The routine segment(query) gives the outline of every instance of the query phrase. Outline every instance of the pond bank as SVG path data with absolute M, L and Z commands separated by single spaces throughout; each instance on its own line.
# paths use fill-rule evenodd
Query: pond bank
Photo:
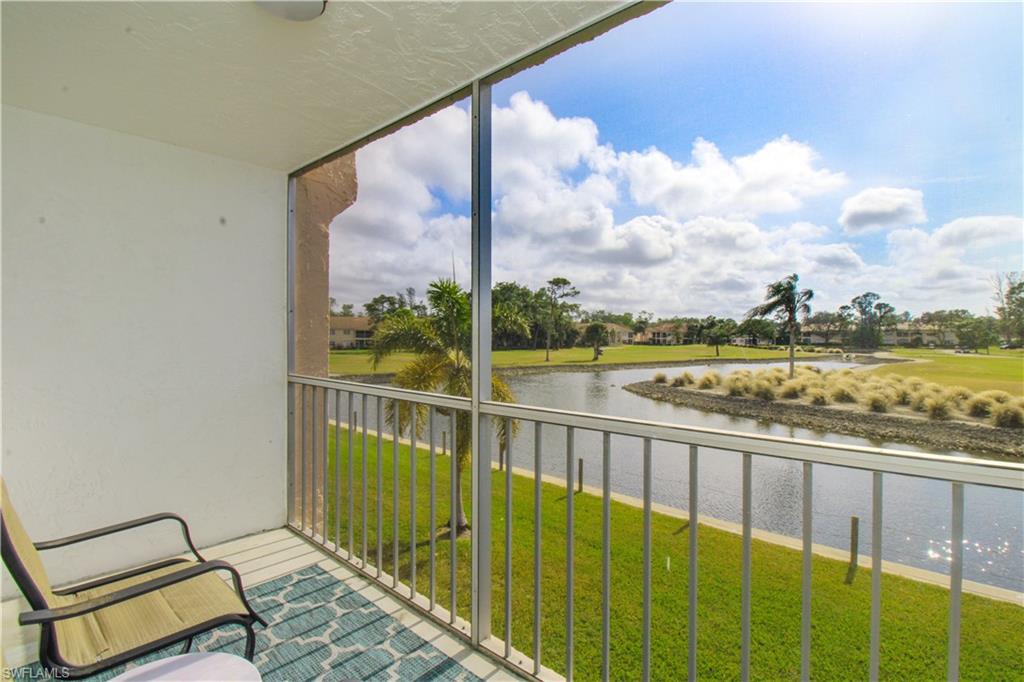
M 935 421 L 895 415 L 879 414 L 780 401 L 771 402 L 752 398 L 721 395 L 694 389 L 673 387 L 643 380 L 622 387 L 629 392 L 649 398 L 700 410 L 794 426 L 824 433 L 830 432 L 860 437 L 875 441 L 908 443 L 928 448 L 976 452 L 1013 459 L 1024 459 L 1024 440 L 1020 431 L 958 421 Z

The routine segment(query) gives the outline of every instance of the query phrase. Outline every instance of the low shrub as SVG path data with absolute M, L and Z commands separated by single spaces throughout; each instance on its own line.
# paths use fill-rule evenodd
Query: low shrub
M 841 403 L 853 403 L 857 402 L 857 390 L 855 386 L 845 382 L 835 384 L 831 389 L 830 394 L 831 400 Z
M 748 392 L 749 386 L 749 381 L 747 377 L 739 375 L 731 375 L 725 380 L 724 385 L 729 396 L 743 396 Z
M 806 391 L 807 387 L 805 381 L 800 378 L 796 378 L 787 381 L 780 387 L 779 396 L 785 399 L 794 399 L 798 398 Z
M 977 395 L 967 401 L 966 406 L 967 413 L 971 416 L 981 418 L 990 417 L 993 407 L 996 403 L 988 397 L 983 395 Z
M 946 394 L 959 403 L 961 403 L 970 399 L 974 396 L 974 392 L 963 386 L 954 386 L 946 389 Z
M 896 405 L 906 406 L 910 404 L 913 396 L 913 392 L 909 387 L 902 385 L 893 386 L 893 400 Z
M 1012 395 L 1005 391 L 997 390 L 988 390 L 977 395 L 986 396 L 994 402 L 1002 404 L 1010 403 L 1013 399 Z
M 775 387 L 770 381 L 760 380 L 754 383 L 750 389 L 752 395 L 757 398 L 762 400 L 771 401 L 775 400 Z
M 820 388 L 812 388 L 807 391 L 807 395 L 812 405 L 824 406 L 829 404 L 828 396 L 824 389 Z
M 925 402 L 925 410 L 929 419 L 936 420 L 946 420 L 950 418 L 952 414 L 953 402 L 948 395 L 938 395 L 928 398 Z
M 705 390 L 721 385 L 722 381 L 721 375 L 717 371 L 711 370 L 702 375 L 697 384 L 697 388 Z
M 673 378 L 671 385 L 674 387 L 683 387 L 695 384 L 695 379 L 691 373 L 687 371 Z
M 880 413 L 888 412 L 893 402 L 891 396 L 885 392 L 880 390 L 873 390 L 866 394 L 863 399 L 863 403 L 867 408 L 873 412 Z
M 653 382 L 657 384 L 665 384 L 667 381 L 667 377 L 665 373 L 660 372 L 655 374 L 653 378 Z
M 998 404 L 993 407 L 991 414 L 992 423 L 997 427 L 1019 429 L 1024 428 L 1024 409 L 1017 405 L 1013 404 Z
M 907 386 L 913 390 L 917 390 L 924 386 L 926 382 L 922 379 L 918 377 L 914 376 L 909 376 L 904 379 L 903 384 Z

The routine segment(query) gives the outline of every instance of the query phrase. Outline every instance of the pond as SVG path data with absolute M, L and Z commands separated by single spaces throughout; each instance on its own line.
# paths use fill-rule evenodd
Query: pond
M 918 451 L 914 446 L 828 433 L 705 412 L 639 396 L 621 388 L 627 384 L 650 379 L 659 370 L 671 377 L 685 369 L 698 377 L 711 368 L 723 374 L 740 369 L 765 369 L 765 364 L 737 363 L 668 368 L 616 369 L 594 372 L 564 372 L 508 376 L 507 381 L 521 404 L 777 436 Z M 884 478 L 883 559 L 949 574 L 950 556 L 951 485 L 939 481 L 888 474 Z M 965 485 L 965 578 L 1024 592 L 1024 493 Z M 813 476 L 814 542 L 849 550 L 851 515 L 860 517 L 860 554 L 871 553 L 871 472 L 817 464 Z M 801 536 L 802 463 L 764 457 L 753 457 L 753 526 L 797 538 Z M 702 447 L 699 474 L 700 514 L 737 523 L 741 520 L 741 454 Z M 684 445 L 653 443 L 653 501 L 684 510 L 688 509 L 688 450 Z M 612 440 L 612 489 L 639 498 L 642 492 L 640 439 L 621 437 Z M 584 484 L 601 486 L 601 434 L 576 430 L 575 454 L 584 460 Z M 543 468 L 546 474 L 565 477 L 565 429 L 548 427 L 543 433 Z M 533 469 L 533 428 L 527 425 L 511 450 L 514 466 Z M 814 363 L 824 370 L 853 366 L 849 363 L 829 361 Z

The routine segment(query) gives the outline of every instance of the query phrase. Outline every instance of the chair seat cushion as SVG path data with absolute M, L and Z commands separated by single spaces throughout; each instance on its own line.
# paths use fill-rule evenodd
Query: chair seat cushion
M 210 620 L 227 615 L 245 616 L 248 612 L 231 584 L 225 582 L 226 573 L 217 570 L 79 617 L 55 623 L 57 646 L 61 655 L 68 663 L 78 666 L 89 665 L 177 633 Z M 68 604 L 84 601 L 196 565 L 190 560 L 61 598 Z

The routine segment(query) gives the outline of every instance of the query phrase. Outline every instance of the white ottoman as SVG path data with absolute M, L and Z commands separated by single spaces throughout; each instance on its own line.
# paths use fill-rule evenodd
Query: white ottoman
M 261 682 L 261 676 L 257 668 L 243 657 L 222 653 L 190 653 L 161 659 L 132 669 L 114 678 L 117 682 L 132 681 L 155 680 L 199 682 Z

